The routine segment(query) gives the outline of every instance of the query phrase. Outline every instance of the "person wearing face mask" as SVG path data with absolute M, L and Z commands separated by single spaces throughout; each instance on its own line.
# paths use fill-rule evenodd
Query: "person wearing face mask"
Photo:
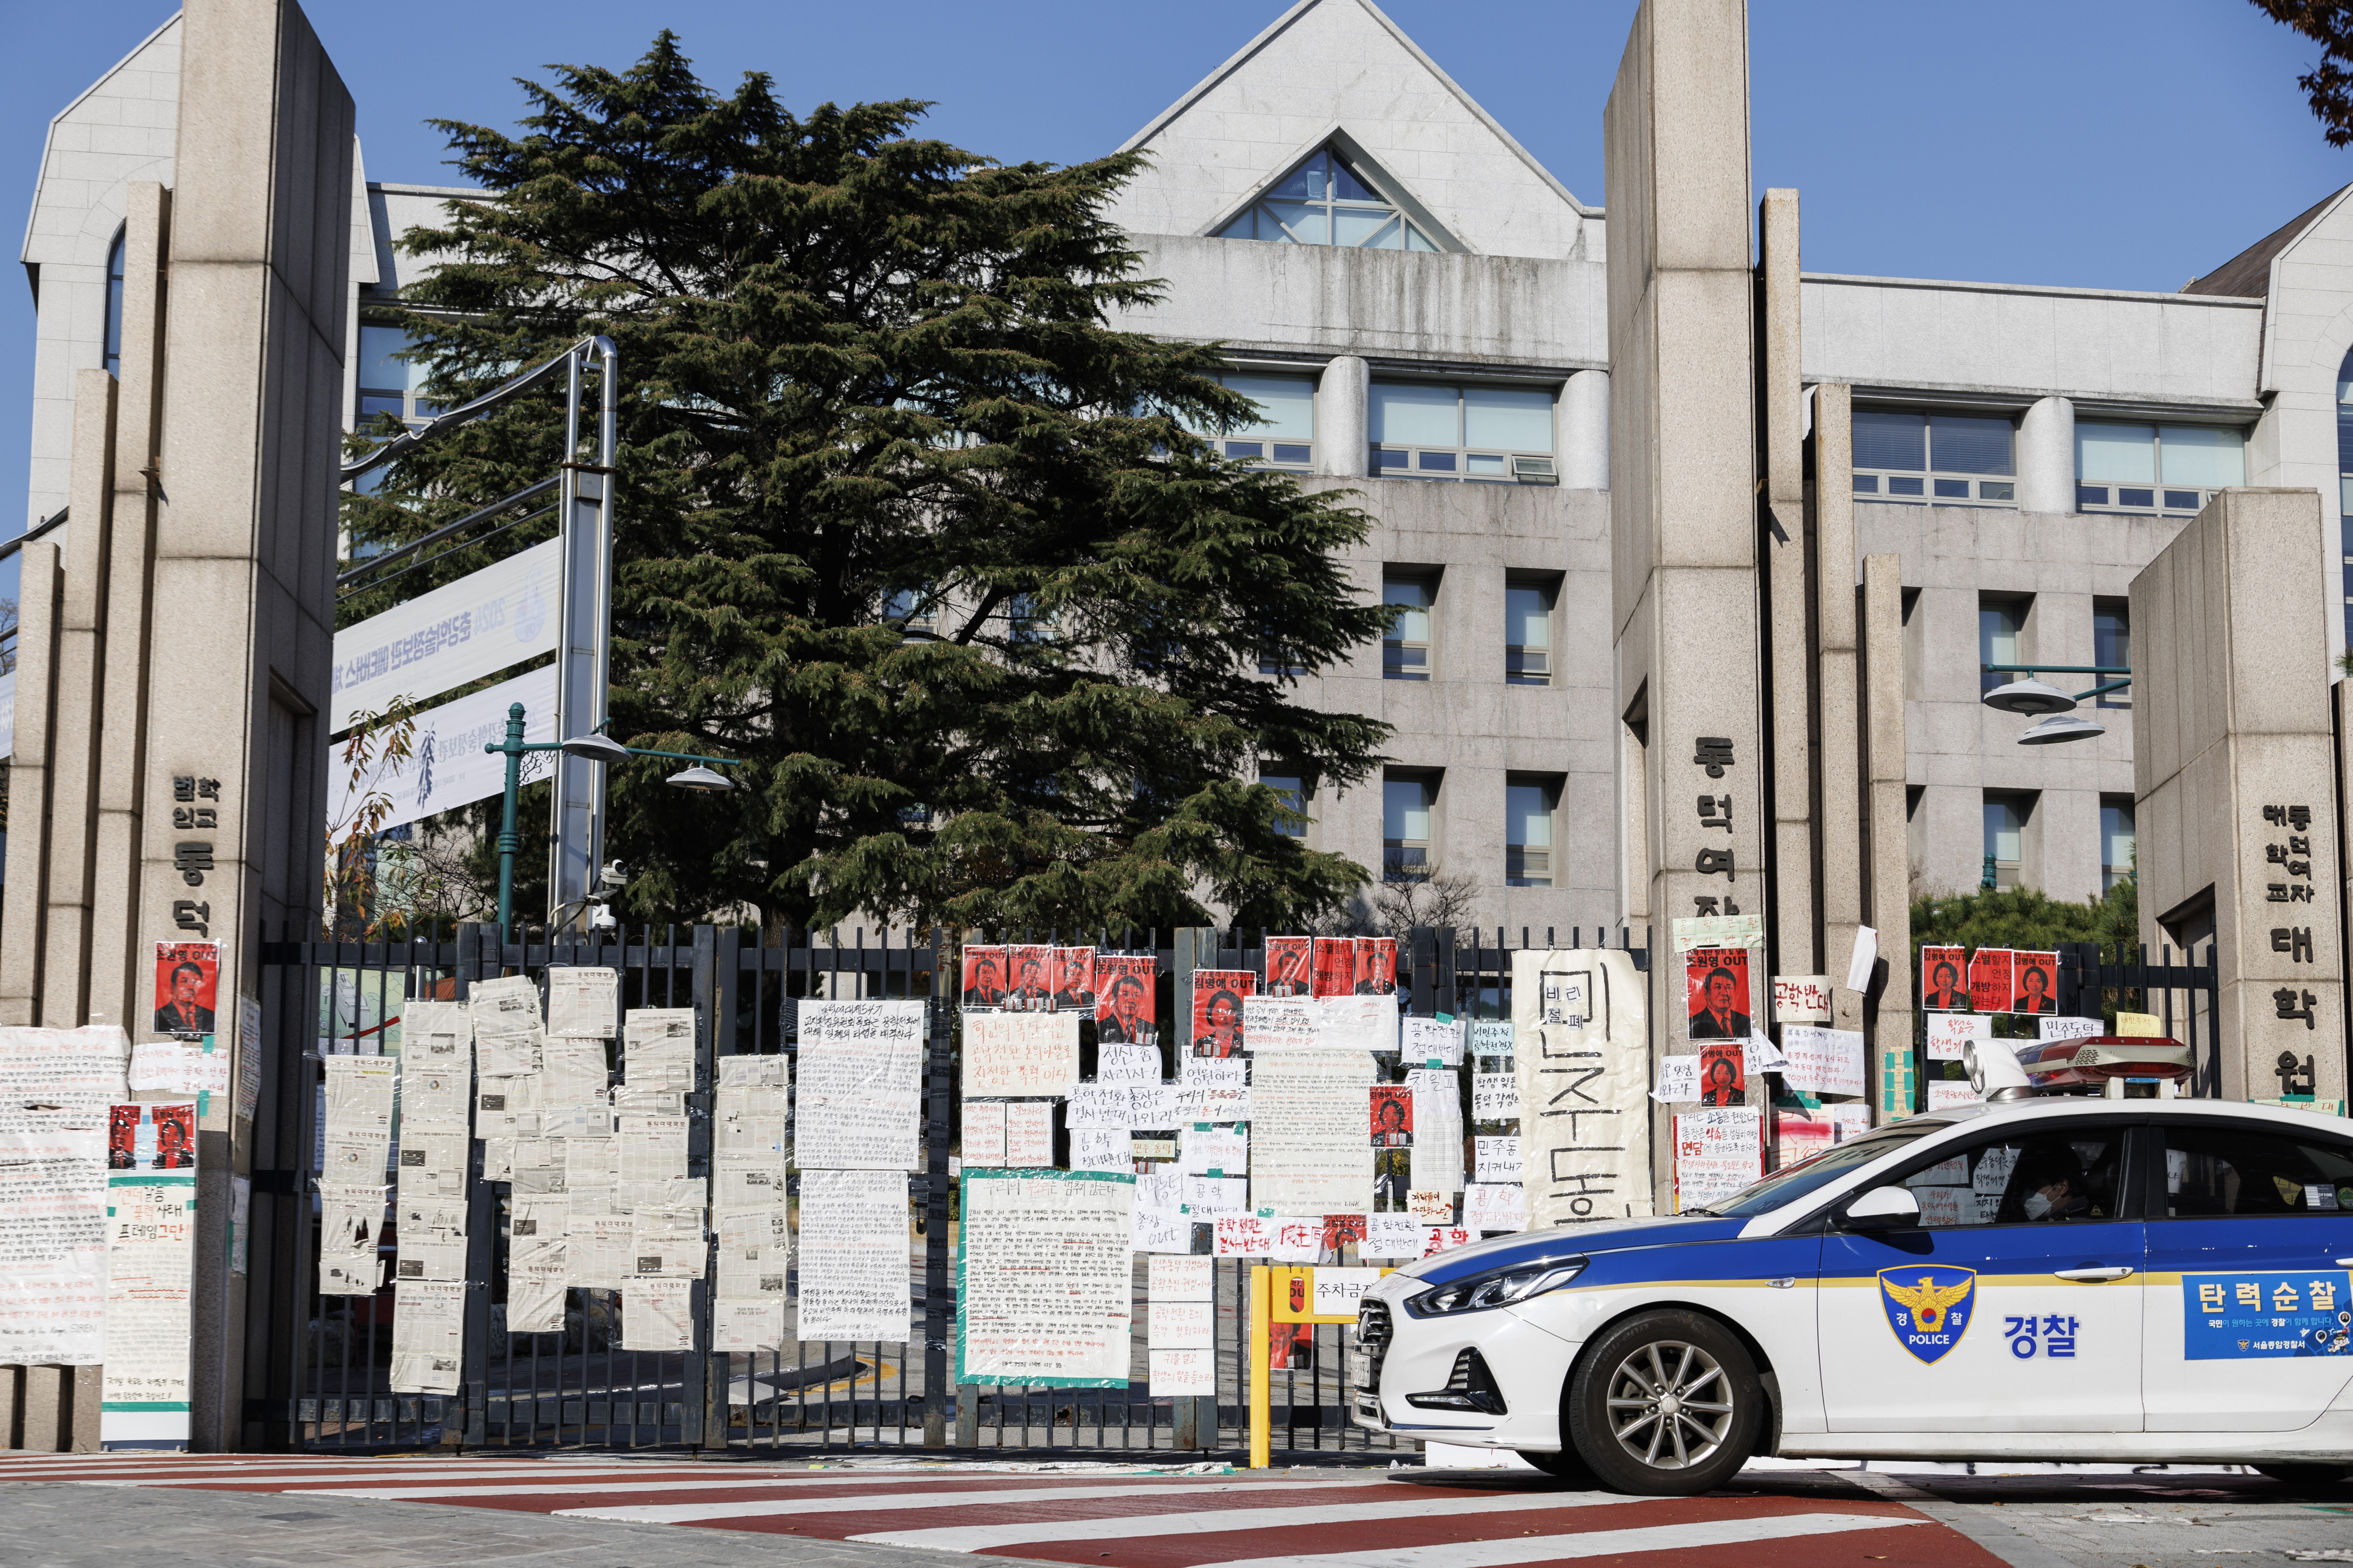
M 2023 1160 L 2013 1178 L 2012 1191 L 2018 1194 L 2021 1217 L 2031 1223 L 2100 1217 L 2085 1183 L 2080 1162 L 2065 1151 L 2039 1151 Z

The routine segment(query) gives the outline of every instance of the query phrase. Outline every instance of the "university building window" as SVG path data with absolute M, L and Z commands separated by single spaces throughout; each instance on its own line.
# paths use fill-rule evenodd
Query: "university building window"
M 1389 881 L 1417 881 L 1428 877 L 1435 867 L 1432 850 L 1432 816 L 1438 787 L 1438 778 L 1426 774 L 1406 774 L 1386 773 L 1383 784 L 1384 827 L 1384 879 Z
M 2101 810 L 2103 892 L 2135 878 L 2135 803 L 2126 796 L 2103 800 Z
M 1326 145 L 1309 157 L 1219 232 L 1221 237 L 1279 243 L 1432 252 L 1444 248 L 1376 187 L 1377 181 L 1334 147 Z
M 2129 608 L 2127 600 L 2095 601 L 2093 620 L 2094 666 L 2114 668 L 2129 668 L 2130 661 Z M 2130 708 L 2131 689 L 2127 687 L 2119 690 L 2102 693 L 2094 701 L 2102 708 Z M 2094 676 L 2085 682 L 2087 687 L 2105 686 L 2127 678 L 2122 676 Z
M 2075 426 L 2078 510 L 2194 513 L 2202 508 L 2215 489 L 2245 484 L 2244 432 L 2234 428 L 2078 421 Z
M 410 347 L 409 336 L 398 327 L 362 325 L 360 329 L 360 359 L 357 425 L 364 433 L 377 416 L 386 415 L 405 422 L 427 419 L 442 412 L 442 405 L 417 395 L 426 377 L 426 367 L 395 357 Z
M 123 308 L 126 228 L 118 228 L 109 252 L 102 366 L 109 374 L 119 377 Z
M 2344 612 L 2348 647 L 2353 647 L 2353 353 L 2349 353 L 2340 365 L 2337 385 L 2337 445 L 2340 477 L 2340 527 L 2342 531 L 2342 569 Z
M 2031 803 L 2025 797 L 1989 794 L 1984 797 L 1984 854 L 1991 860 L 1996 889 L 2011 889 L 2019 885 L 2022 858 L 2023 836 Z
M 1547 584 L 1507 584 L 1505 591 L 1505 680 L 1511 684 L 1548 686 L 1552 681 L 1551 620 L 1556 591 Z
M 1498 483 L 1557 484 L 1554 455 L 1553 394 L 1550 389 L 1375 382 L 1370 386 L 1371 468 L 1376 477 Z
M 2020 599 L 1981 598 L 1979 615 L 1979 661 L 1981 665 L 2015 666 L 2021 662 L 2021 634 L 2030 601 Z M 1997 670 L 1980 672 L 1980 694 L 2025 678 L 2021 672 Z
M 1553 835 L 1553 818 L 1557 802 L 1557 786 L 1547 782 L 1507 780 L 1505 790 L 1505 881 L 1512 887 L 1546 888 L 1553 886 L 1553 870 L 1550 861 Z
M 1912 504 L 2016 505 L 2013 427 L 2006 417 L 1858 409 L 1852 416 L 1852 490 L 1857 496 Z
M 1383 584 L 1383 603 L 1395 608 L 1393 621 L 1383 640 L 1383 674 L 1387 679 L 1424 681 L 1431 679 L 1431 614 L 1437 587 L 1436 579 L 1425 575 L 1386 574 Z
M 1261 417 L 1256 423 L 1236 426 L 1219 437 L 1219 449 L 1226 458 L 1250 460 L 1261 466 L 1301 471 L 1312 470 L 1314 459 L 1315 381 L 1311 377 L 1237 374 L 1219 375 L 1220 384 L 1258 403 Z
M 1281 797 L 1283 809 L 1292 815 L 1289 820 L 1278 819 L 1275 825 L 1276 832 L 1303 840 L 1307 837 L 1307 813 L 1309 795 L 1305 776 L 1298 773 L 1282 773 L 1261 771 L 1259 783 L 1273 790 Z

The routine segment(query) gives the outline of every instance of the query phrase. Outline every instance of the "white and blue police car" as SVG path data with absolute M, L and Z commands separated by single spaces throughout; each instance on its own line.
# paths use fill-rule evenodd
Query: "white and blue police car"
M 1363 1426 L 1425 1440 L 1514 1450 L 1540 1468 L 1637 1494 L 1689 1495 L 1716 1488 L 1751 1457 L 2242 1464 L 2297 1485 L 2353 1476 L 2353 1123 L 2306 1111 L 2218 1100 L 2030 1098 L 2017 1064 L 1971 1062 L 1992 1104 L 1913 1117 L 1851 1138 L 1704 1211 L 1490 1238 L 1390 1273 L 1363 1297 L 1349 1365 L 1354 1417 Z

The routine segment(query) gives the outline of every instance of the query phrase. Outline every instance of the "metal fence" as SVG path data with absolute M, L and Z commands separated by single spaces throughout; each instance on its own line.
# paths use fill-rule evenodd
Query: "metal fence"
M 283 1079 L 299 1121 L 294 1235 L 272 1320 L 296 1330 L 275 1343 L 263 1415 L 299 1448 L 365 1452 L 433 1446 L 762 1448 L 881 1446 L 1208 1450 L 1245 1442 L 1249 1280 L 1240 1258 L 1217 1264 L 1216 1397 L 1152 1397 L 1145 1371 L 1145 1260 L 1138 1257 L 1132 1383 L 1124 1390 L 955 1385 L 953 1369 L 955 1202 L 950 1158 L 960 1148 L 955 950 L 939 941 L 797 931 L 768 933 L 713 927 L 623 930 L 574 942 L 499 944 L 493 927 L 467 926 L 451 941 L 365 943 L 286 939 L 264 944 L 265 997 L 279 1010 L 317 1011 L 314 1045 Z M 759 1354 L 623 1351 L 620 1292 L 574 1287 L 562 1334 L 508 1333 L 504 1324 L 511 1183 L 482 1180 L 478 1142 L 470 1199 L 463 1387 L 454 1398 L 395 1394 L 388 1385 L 395 1292 L 359 1297 L 317 1295 L 315 1178 L 322 1163 L 322 1054 L 382 1050 L 408 1000 L 466 1000 L 473 981 L 567 965 L 613 968 L 623 976 L 617 1007 L 692 1005 L 697 1015 L 697 1090 L 690 1095 L 689 1175 L 709 1174 L 711 1094 L 718 1056 L 795 1052 L 795 1005 L 804 998 L 933 998 L 923 1094 L 924 1170 L 910 1174 L 910 1331 L 904 1342 L 800 1343 L 793 1327 L 798 1279 L 788 1279 L 786 1349 Z M 1402 1009 L 1419 1016 L 1509 1016 L 1510 963 L 1506 934 L 1419 929 L 1400 937 L 1398 978 Z M 1348 1422 L 1344 1327 L 1326 1324 L 1278 1340 L 1272 1410 L 1278 1448 L 1395 1447 Z M 1164 1052 L 1184 1050 L 1188 1008 L 1179 1005 L 1193 969 L 1263 969 L 1264 933 L 1189 931 L 1092 933 L 1099 949 L 1156 955 Z M 709 1279 L 693 1287 L 702 1344 L 710 1343 Z M 1620 930 L 1615 940 L 1646 967 L 1649 954 Z M 1048 931 L 1033 940 L 1083 944 L 1090 935 Z M 617 1028 L 611 1066 L 627 1065 Z

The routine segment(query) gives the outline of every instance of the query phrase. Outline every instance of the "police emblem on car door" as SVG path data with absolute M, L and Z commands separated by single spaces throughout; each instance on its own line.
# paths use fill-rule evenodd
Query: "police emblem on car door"
M 1916 1359 L 1934 1364 L 1959 1342 L 1972 1316 L 1977 1277 L 1973 1269 L 1935 1265 L 1911 1265 L 1881 1270 L 1877 1275 L 1885 1316 L 1899 1342 Z

